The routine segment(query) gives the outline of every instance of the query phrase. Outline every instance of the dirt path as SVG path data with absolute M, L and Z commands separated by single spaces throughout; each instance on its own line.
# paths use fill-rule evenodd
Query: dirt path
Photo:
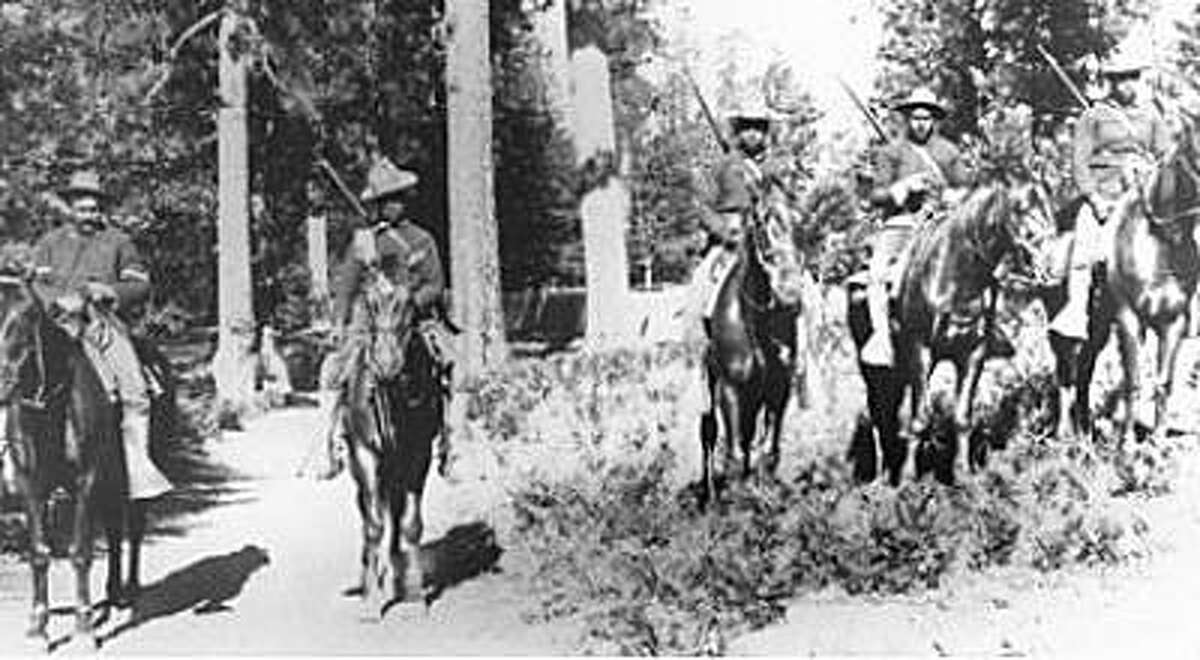
M 568 627 L 526 624 L 520 617 L 531 597 L 520 577 L 520 551 L 505 551 L 498 564 L 500 572 L 480 574 L 448 589 L 428 610 L 415 605 L 393 609 L 382 624 L 360 622 L 356 602 L 338 595 L 357 573 L 359 533 L 349 477 L 322 484 L 293 477 L 316 422 L 313 409 L 292 409 L 262 418 L 245 431 L 209 443 L 210 458 L 243 474 L 244 479 L 191 487 L 176 495 L 166 508 L 179 509 L 164 519 L 145 547 L 143 581 L 148 586 L 133 616 L 121 611 L 100 630 L 106 638 L 101 653 L 130 654 L 256 654 L 279 653 L 332 654 L 560 654 L 569 652 L 576 636 Z M 436 540 L 453 526 L 481 521 L 503 530 L 504 503 L 486 477 L 485 464 L 458 465 L 459 483 L 451 485 L 434 476 L 428 495 L 426 540 Z M 11 557 L 0 564 L 0 655 L 29 652 L 23 639 L 29 596 L 27 566 Z M 71 572 L 68 560 L 58 560 L 52 572 L 52 607 L 65 607 L 71 603 Z M 71 620 L 65 613 L 52 617 L 51 638 L 61 638 L 70 632 Z M 100 593 L 105 570 L 99 562 L 93 573 L 94 593 Z M 499 533 L 498 542 L 507 550 L 513 545 Z

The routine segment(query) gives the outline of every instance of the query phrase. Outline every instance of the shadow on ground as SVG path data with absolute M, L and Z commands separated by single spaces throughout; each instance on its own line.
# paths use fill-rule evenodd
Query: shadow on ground
M 227 602 L 238 596 L 251 576 L 270 562 L 266 549 L 247 544 L 241 550 L 204 558 L 173 572 L 142 590 L 133 605 L 128 620 L 101 637 L 101 644 L 155 620 L 189 611 L 199 615 L 231 610 Z
M 504 550 L 497 545 L 495 531 L 485 523 L 477 521 L 452 528 L 442 537 L 421 546 L 421 556 L 425 584 L 428 590 L 426 598 L 427 604 L 436 601 L 445 590 L 486 572 L 498 572 L 498 562 Z

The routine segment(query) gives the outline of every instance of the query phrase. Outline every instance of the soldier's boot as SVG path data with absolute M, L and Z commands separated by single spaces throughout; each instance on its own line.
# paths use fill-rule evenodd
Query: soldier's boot
M 886 284 L 881 281 L 871 281 L 867 287 L 867 305 L 873 329 L 870 337 L 861 351 L 860 358 L 866 365 L 885 367 L 894 366 L 894 351 L 891 340 L 890 321 L 888 316 L 889 298 Z
M 148 404 L 124 404 L 121 426 L 121 432 L 127 467 L 129 494 L 131 499 L 148 499 L 156 497 L 171 490 L 172 485 L 151 460 L 149 452 L 150 448 L 150 417 Z
M 1049 330 L 1064 338 L 1082 340 L 1087 339 L 1088 321 L 1088 307 L 1091 283 L 1091 268 L 1087 263 L 1073 264 L 1067 275 L 1067 302 L 1051 322 Z

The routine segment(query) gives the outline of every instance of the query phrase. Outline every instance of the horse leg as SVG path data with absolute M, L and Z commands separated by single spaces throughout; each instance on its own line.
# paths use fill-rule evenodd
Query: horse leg
M 1092 381 L 1098 356 L 1109 340 L 1112 324 L 1108 321 L 1093 326 L 1089 340 L 1083 345 L 1078 355 L 1076 371 L 1075 398 L 1070 412 L 1075 426 L 1079 431 L 1079 437 L 1091 440 L 1093 436 L 1093 427 L 1090 397 Z
M 909 425 L 907 451 L 902 472 L 917 478 L 917 453 L 921 440 L 927 429 L 929 422 L 928 418 L 930 407 L 928 381 L 933 365 L 930 347 L 922 346 L 905 352 L 910 354 L 908 369 L 911 411 Z
M 1187 318 L 1181 314 L 1159 330 L 1157 370 L 1154 392 L 1154 435 L 1156 442 L 1164 439 L 1166 428 L 1164 423 L 1168 399 L 1172 390 L 1176 364 L 1180 346 L 1187 328 Z
M 1082 358 L 1084 342 L 1071 338 L 1067 338 L 1053 332 L 1048 334 L 1052 351 L 1055 356 L 1055 372 L 1058 395 L 1056 414 L 1056 435 L 1060 440 L 1069 441 L 1077 437 L 1081 430 L 1075 413 L 1082 391 L 1080 387 L 1080 376 L 1081 370 L 1079 363 Z
M 92 562 L 92 526 L 90 506 L 95 479 L 95 471 L 90 471 L 79 479 L 77 483 L 72 531 L 71 554 L 76 581 L 75 630 L 71 643 L 85 647 L 98 648 L 98 642 L 93 631 L 90 586 L 90 573 Z
M 764 424 L 769 435 L 769 446 L 765 467 L 768 475 L 775 477 L 781 458 L 781 451 L 780 444 L 783 419 L 789 398 L 791 381 L 789 377 L 791 371 L 786 365 L 780 365 L 777 369 L 768 371 L 768 379 L 765 391 L 766 398 Z
M 736 389 L 732 386 L 727 384 L 719 385 L 720 394 L 719 399 L 721 407 L 724 430 L 722 451 L 723 455 L 719 479 L 728 480 L 734 462 L 734 447 L 742 444 L 741 436 L 745 425 L 742 419 L 745 413 L 742 407 L 742 403 Z
M 140 562 L 142 545 L 145 533 L 147 517 L 147 502 L 139 500 L 131 500 L 126 507 L 129 555 L 128 570 L 123 587 L 124 597 L 127 603 L 133 605 L 141 590 L 140 577 Z
M 26 484 L 26 508 L 29 539 L 29 560 L 32 578 L 32 604 L 29 627 L 26 636 L 40 645 L 49 642 L 45 630 L 49 617 L 48 594 L 48 572 L 51 559 L 51 551 L 47 540 L 45 524 L 46 497 L 40 492 L 41 488 L 27 483 L 30 478 L 22 477 Z
M 702 414 L 700 426 L 700 436 L 702 452 L 702 461 L 701 492 L 699 505 L 702 511 L 716 495 L 715 466 L 715 453 L 718 436 L 717 418 L 719 405 L 719 390 L 717 384 L 717 380 L 713 374 L 709 373 L 706 384 L 709 392 L 708 410 Z
M 122 559 L 124 539 L 124 522 L 122 518 L 120 506 L 110 503 L 105 503 L 101 512 L 102 516 L 107 548 L 106 556 L 107 560 L 107 570 L 105 586 L 105 596 L 109 607 L 123 607 L 126 603 L 122 588 Z
M 740 427 L 738 443 L 741 453 L 741 464 L 742 480 L 748 479 L 752 473 L 751 458 L 758 431 L 758 417 L 762 404 L 763 393 L 759 391 L 752 392 L 750 388 L 744 388 L 739 397 Z
M 423 533 L 423 521 L 420 508 L 422 495 L 422 491 L 400 488 L 393 506 L 393 515 L 394 525 L 392 541 L 392 556 L 395 573 L 396 601 L 410 601 L 421 595 L 424 586 L 422 569 L 420 559 L 420 543 Z
M 1138 344 L 1139 324 L 1134 311 L 1125 306 L 1117 315 L 1118 346 L 1124 374 L 1122 397 L 1125 409 L 1120 428 L 1119 445 L 1133 437 L 1135 424 L 1137 420 L 1141 389 L 1141 378 L 1138 358 L 1139 348 Z
M 954 435 L 956 442 L 956 450 L 954 476 L 965 475 L 971 472 L 974 467 L 970 454 L 970 426 L 973 403 L 982 373 L 987 350 L 985 342 L 970 353 L 961 364 L 956 365 L 956 384 L 954 418 Z
M 384 522 L 381 515 L 382 507 L 382 495 L 379 490 L 377 458 L 359 442 L 352 442 L 349 454 L 351 473 L 356 483 L 356 501 L 360 516 L 362 539 L 359 582 L 345 591 L 347 595 L 356 595 L 361 597 L 364 604 L 364 617 L 370 619 L 378 618 L 381 606 L 375 603 L 380 597 L 382 571 L 380 555 L 380 547 L 384 532 Z

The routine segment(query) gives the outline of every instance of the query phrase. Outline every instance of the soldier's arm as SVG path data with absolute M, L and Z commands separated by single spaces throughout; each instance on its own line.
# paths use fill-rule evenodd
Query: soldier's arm
M 333 318 L 334 324 L 339 326 L 347 323 L 349 319 L 352 299 L 359 286 L 363 268 L 362 264 L 357 258 L 357 253 L 353 241 L 347 248 L 341 262 L 335 270 L 332 287 L 333 307 Z
M 1090 167 L 1091 158 L 1095 143 L 1096 120 L 1090 113 L 1086 113 L 1080 117 L 1075 129 L 1072 154 L 1073 174 L 1077 185 L 1081 193 L 1087 196 L 1094 196 L 1097 192 L 1097 183 Z
M 1156 112 L 1153 116 L 1151 126 L 1151 149 L 1155 158 L 1162 158 L 1170 151 L 1173 145 L 1172 134 L 1169 126 L 1164 118 Z
M 144 260 L 132 240 L 127 237 L 123 237 L 119 240 L 116 250 L 116 279 L 111 285 L 117 296 L 118 308 L 125 309 L 140 304 L 148 298 L 150 293 L 150 279 L 149 270 Z
M 898 172 L 899 162 L 893 149 L 888 145 L 874 153 L 873 162 L 874 179 L 873 187 L 869 195 L 869 200 L 873 206 L 880 207 L 888 211 L 898 208 L 903 203 L 897 200 L 893 188 L 898 178 Z
M 414 303 L 418 310 L 430 311 L 441 302 L 444 292 L 444 280 L 441 261 L 436 244 L 430 237 L 422 248 L 425 255 L 414 268 L 415 281 L 413 289 Z

